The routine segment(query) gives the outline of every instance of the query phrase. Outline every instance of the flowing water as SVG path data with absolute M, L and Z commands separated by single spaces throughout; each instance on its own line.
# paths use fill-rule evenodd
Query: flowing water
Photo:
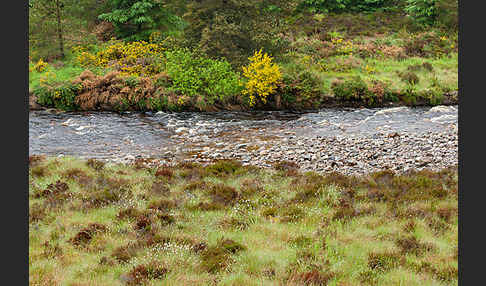
M 54 114 L 44 111 L 31 111 L 29 117 L 29 154 L 63 155 L 73 155 L 82 157 L 111 158 L 128 154 L 155 157 L 163 157 L 180 150 L 199 150 L 204 147 L 221 148 L 229 143 L 251 143 L 257 141 L 271 141 L 277 143 L 279 139 L 294 136 L 330 136 L 369 137 L 396 132 L 401 134 L 406 133 L 420 134 L 424 132 L 450 130 L 457 133 L 458 113 L 458 106 L 438 106 L 433 108 L 427 107 L 411 108 L 407 107 L 364 109 L 324 109 L 317 112 L 302 113 L 292 112 L 228 112 L 206 113 L 139 113 L 83 112 Z

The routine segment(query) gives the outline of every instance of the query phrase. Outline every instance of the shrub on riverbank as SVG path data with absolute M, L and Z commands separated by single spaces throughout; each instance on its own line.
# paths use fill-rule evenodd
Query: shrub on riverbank
M 274 59 L 266 53 L 262 53 L 261 48 L 259 51 L 255 51 L 254 55 L 249 58 L 250 62 L 248 66 L 243 67 L 243 76 L 245 76 L 247 80 L 245 84 L 245 90 L 243 90 L 243 94 L 247 96 L 250 107 L 255 106 L 259 100 L 265 105 L 267 102 L 267 97 L 276 91 L 278 85 L 282 78 L 279 66 L 271 61 Z
M 159 44 L 142 41 L 130 42 L 126 43 L 119 41 L 111 41 L 97 48 L 99 51 L 90 51 L 80 45 L 73 48 L 76 59 L 79 65 L 85 68 L 99 67 L 116 71 L 120 71 L 121 75 L 132 76 L 152 76 L 162 71 L 160 60 L 164 48 Z
M 343 176 L 336 174 L 301 173 L 295 168 L 260 169 L 227 160 L 205 167 L 192 164 L 152 167 L 141 164 L 104 164 L 99 168 L 86 161 L 70 158 L 50 158 L 34 156 L 29 167 L 29 275 L 32 283 L 48 284 L 54 281 L 63 284 L 81 283 L 112 284 L 123 283 L 130 285 L 135 277 L 148 285 L 189 283 L 206 285 L 217 278 L 229 284 L 242 283 L 253 285 L 323 282 L 330 284 L 347 284 L 358 285 L 372 281 L 375 285 L 414 284 L 457 284 L 457 235 L 458 231 L 457 208 L 457 170 L 453 168 L 435 172 L 424 170 L 400 174 L 384 171 L 358 177 Z M 221 166 L 233 166 L 229 172 L 208 172 L 208 170 L 219 170 Z
M 76 103 L 76 99 L 82 87 L 78 84 L 73 84 L 69 82 L 65 82 L 61 83 L 57 83 L 50 86 L 46 85 L 39 87 L 35 92 L 38 97 L 38 103 L 43 106 L 51 106 L 61 110 L 74 111 L 78 109 L 78 104 Z
M 197 103 L 205 105 L 207 104 L 212 105 L 216 102 L 223 103 L 230 101 L 234 101 L 235 97 L 240 94 L 242 88 L 240 82 L 240 75 L 232 69 L 231 65 L 225 60 L 214 60 L 200 56 L 194 54 L 188 50 L 175 50 L 165 52 L 166 64 L 166 71 L 171 83 L 167 89 L 191 98 L 195 98 L 199 96 L 204 98 Z

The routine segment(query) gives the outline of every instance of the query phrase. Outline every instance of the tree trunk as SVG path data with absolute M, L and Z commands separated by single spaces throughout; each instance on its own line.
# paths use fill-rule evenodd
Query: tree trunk
M 61 8 L 60 6 L 61 4 L 59 0 L 57 0 L 56 3 L 56 8 L 57 24 L 57 28 L 59 43 L 60 55 L 61 59 L 63 59 L 65 55 L 64 54 L 64 47 L 62 31 L 61 22 Z

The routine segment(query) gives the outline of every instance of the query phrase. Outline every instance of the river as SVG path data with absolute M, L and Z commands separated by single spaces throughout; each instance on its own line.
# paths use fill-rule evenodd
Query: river
M 427 137 L 437 133 L 444 134 L 457 141 L 458 106 L 437 106 L 435 107 L 402 107 L 365 109 L 325 109 L 308 113 L 272 111 L 262 112 L 172 113 L 159 112 L 153 113 L 71 112 L 55 113 L 44 111 L 30 111 L 29 116 L 29 154 L 70 155 L 86 158 L 112 159 L 126 157 L 146 157 L 164 159 L 196 158 L 201 160 L 231 157 L 236 158 L 242 157 L 250 162 L 253 153 L 265 155 L 262 150 L 299 141 L 305 144 L 306 140 L 333 140 L 337 138 L 342 141 L 371 140 L 389 137 L 395 133 L 402 137 Z M 456 149 L 457 156 L 457 144 L 452 144 Z M 233 155 L 242 152 L 241 156 Z

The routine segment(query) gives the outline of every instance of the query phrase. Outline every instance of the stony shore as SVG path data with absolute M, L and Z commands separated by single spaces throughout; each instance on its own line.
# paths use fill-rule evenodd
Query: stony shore
M 281 161 L 289 161 L 297 163 L 301 170 L 325 173 L 336 171 L 343 174 L 356 175 L 364 174 L 380 170 L 387 169 L 400 173 L 413 169 L 418 170 L 424 169 L 437 170 L 458 165 L 458 140 L 457 129 L 453 128 L 438 132 L 431 132 L 420 134 L 401 134 L 397 133 L 383 134 L 376 134 L 370 137 L 306 137 L 290 136 L 275 141 L 259 142 L 259 146 L 251 143 L 228 142 L 212 148 L 206 147 L 198 152 L 167 152 L 165 158 L 159 159 L 142 158 L 138 156 L 128 155 L 122 158 L 113 160 L 119 162 L 128 162 L 138 160 L 149 165 L 167 164 L 172 165 L 183 160 L 202 163 L 207 163 L 220 159 L 235 159 L 247 164 L 263 167 L 271 167 L 275 163 Z

